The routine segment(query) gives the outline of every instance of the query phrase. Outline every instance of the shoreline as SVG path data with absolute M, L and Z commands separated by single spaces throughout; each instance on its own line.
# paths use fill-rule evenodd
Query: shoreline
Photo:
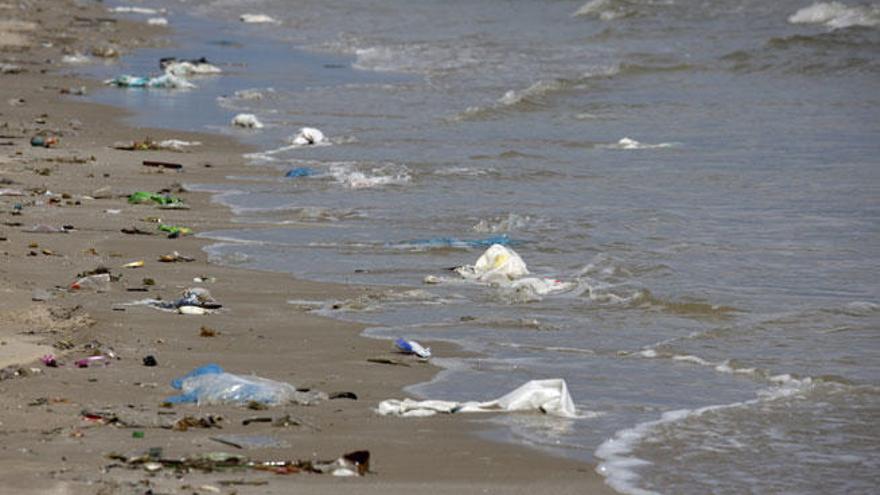
M 486 441 L 475 434 L 483 429 L 476 421 L 454 416 L 413 419 L 379 417 L 372 410 L 381 399 L 403 396 L 402 387 L 430 380 L 440 369 L 413 361 L 409 367 L 368 363 L 367 358 L 401 359 L 386 342 L 361 336 L 364 326 L 298 312 L 287 300 L 340 298 L 365 293 L 363 288 L 304 281 L 283 274 L 210 264 L 203 248 L 214 241 L 193 236 L 169 240 L 161 235 L 125 235 L 119 229 L 132 227 L 155 233 L 155 225 L 141 219 L 152 216 L 202 232 L 232 227 L 230 209 L 211 201 L 211 193 L 173 192 L 191 206 L 191 210 L 158 210 L 148 205 L 128 205 L 124 196 L 138 190 L 155 191 L 184 182 L 231 182 L 225 176 L 253 170 L 240 156 L 248 149 L 229 136 L 134 127 L 124 123 L 125 110 L 61 97 L 59 88 L 101 84 L 56 74 L 58 65 L 44 62 L 49 56 L 60 60 L 59 43 L 74 28 L 68 16 L 99 18 L 110 15 L 99 5 L 77 10 L 60 1 L 36 11 L 16 11 L 22 22 L 40 23 L 15 33 L 28 41 L 14 51 L 2 50 L 3 63 L 22 66 L 23 72 L 0 75 L 4 90 L 2 121 L 7 123 L 0 162 L 1 176 L 14 182 L 1 187 L 24 191 L 26 196 L 0 196 L 4 212 L 2 292 L 0 336 L 5 365 L 16 360 L 26 376 L 10 376 L 0 382 L 0 392 L 7 398 L 0 410 L 0 484 L 18 493 L 143 493 L 145 489 L 173 493 L 185 486 L 215 485 L 218 479 L 240 478 L 269 482 L 261 486 L 235 486 L 237 493 L 288 493 L 292 482 L 307 492 L 336 493 L 342 491 L 401 493 L 417 488 L 437 493 L 483 490 L 516 493 L 537 487 L 563 492 L 613 493 L 590 465 L 550 456 L 527 447 Z M 316 475 L 277 476 L 266 473 L 188 473 L 179 479 L 170 472 L 148 473 L 123 467 L 108 468 L 107 452 L 130 453 L 157 446 L 174 455 L 230 450 L 209 439 L 219 433 L 275 436 L 287 446 L 238 451 L 253 458 L 297 458 L 330 459 L 354 450 L 370 449 L 372 475 L 351 481 Z M 164 398 L 174 394 L 167 381 L 208 362 L 217 362 L 232 373 L 254 374 L 328 392 L 353 391 L 359 400 L 332 400 L 311 407 L 283 406 L 260 412 L 229 406 L 159 408 Z M 125 428 L 84 420 L 81 411 L 89 407 L 110 407 L 155 417 L 161 412 L 202 416 L 209 413 L 223 416 L 222 429 L 192 429 L 184 432 L 152 427 Z M 186 317 L 135 305 L 116 312 L 117 304 L 147 297 L 173 299 L 189 286 L 205 286 L 225 307 L 219 314 Z M 52 288 L 68 286 L 78 273 L 103 265 L 122 278 L 106 293 L 70 292 Z M 119 151 L 108 147 L 115 142 L 147 138 L 203 141 L 191 153 Z M 135 50 L 164 30 L 118 19 L 114 30 L 74 39 L 79 43 L 102 44 L 123 26 Z M 291 413 L 317 428 L 241 425 L 242 419 L 263 414 L 275 416 Z M 98 351 L 117 356 L 107 367 L 75 368 L 73 361 Z M 30 136 L 45 129 L 60 137 L 56 148 L 30 147 Z M 140 165 L 144 159 L 183 163 L 182 173 L 156 170 Z M 73 225 L 75 229 L 63 234 L 23 232 L 34 225 Z M 175 251 L 196 259 L 192 263 L 159 263 L 157 257 Z M 34 359 L 52 351 L 65 366 L 49 369 Z M 193 276 L 215 276 L 214 284 L 193 284 Z M 140 361 L 149 354 L 155 357 L 159 366 L 145 367 Z M 125 269 L 121 264 L 144 259 L 143 268 Z M 217 332 L 214 337 L 202 337 L 202 326 Z M 35 48 L 46 39 L 55 39 L 52 47 Z M 21 215 L 9 215 L 16 203 L 22 204 Z M 144 277 L 156 280 L 154 287 L 141 285 Z M 17 106 L 8 102 L 16 97 L 25 101 Z M 132 438 L 133 431 L 142 431 L 145 438 Z

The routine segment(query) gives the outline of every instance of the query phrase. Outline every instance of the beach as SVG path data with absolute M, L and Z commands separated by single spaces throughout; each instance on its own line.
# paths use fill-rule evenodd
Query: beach
M 319 317 L 287 302 L 291 300 L 330 300 L 362 296 L 378 289 L 303 281 L 281 272 L 257 271 L 211 263 L 203 249 L 211 240 L 185 235 L 171 239 L 157 229 L 159 224 L 187 226 L 197 233 L 233 227 L 231 211 L 206 193 L 188 191 L 184 183 L 231 184 L 229 177 L 255 174 L 241 156 L 252 150 L 228 136 L 132 126 L 121 109 L 77 100 L 77 89 L 96 90 L 102 83 L 64 75 L 59 61 L 64 54 L 112 45 L 124 53 L 161 43 L 169 29 L 111 17 L 101 4 L 66 1 L 3 4 L 0 38 L 2 108 L 0 112 L 2 203 L 0 297 L 0 396 L 0 493 L 409 493 L 523 493 L 537 490 L 561 493 L 610 493 L 592 463 L 556 457 L 522 446 L 486 441 L 476 435 L 483 426 L 456 415 L 416 419 L 378 416 L 374 410 L 382 399 L 405 397 L 402 387 L 430 380 L 438 368 L 394 352 L 389 342 L 361 337 L 362 325 Z M 326 400 L 311 406 L 284 405 L 260 411 L 236 406 L 162 405 L 174 393 L 169 381 L 207 363 L 218 363 L 229 372 L 256 375 L 294 384 L 299 389 L 352 393 L 357 397 Z M 228 450 L 259 460 L 335 459 L 351 451 L 369 450 L 369 473 L 356 479 L 306 473 L 283 475 L 252 470 L 183 471 L 167 468 L 152 472 L 107 457 L 112 454 L 131 457 L 156 447 L 168 458 Z M 205 287 L 223 307 L 213 314 L 186 315 L 128 302 L 151 298 L 172 301 L 190 287 Z M 114 150 L 114 142 L 175 139 L 202 143 L 183 152 Z M 127 199 L 135 191 L 164 191 L 183 200 L 190 209 L 159 209 L 153 204 L 130 204 Z M 110 269 L 109 291 L 71 290 L 78 274 L 100 267 Z M 269 436 L 276 442 L 267 447 L 237 449 L 210 439 L 220 435 Z M 157 425 L 157 419 L 178 419 L 188 415 L 217 420 L 213 427 L 191 427 L 183 431 Z M 117 423 L 85 412 L 91 409 L 135 414 L 141 422 Z M 286 414 L 298 419 L 287 426 L 242 421 L 257 416 L 279 418 Z M 58 137 L 51 147 L 31 146 L 31 138 L 38 135 Z M 462 355 L 453 345 L 437 343 L 433 352 Z M 159 257 L 176 253 L 193 261 L 160 262 Z M 104 356 L 83 369 L 74 363 L 90 356 Z M 143 165 L 144 161 L 180 164 L 181 168 Z M 57 366 L 46 366 L 39 358 L 54 354 Z M 123 265 L 142 260 L 141 267 L 124 269 Z M 146 356 L 154 357 L 155 367 L 143 364 Z

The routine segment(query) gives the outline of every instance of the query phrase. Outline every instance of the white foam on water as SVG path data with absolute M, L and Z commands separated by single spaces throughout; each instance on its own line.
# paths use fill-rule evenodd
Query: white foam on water
M 614 20 L 632 15 L 636 12 L 624 2 L 617 0 L 590 0 L 573 13 L 571 17 L 595 17 L 605 21 Z
M 628 137 L 624 137 L 617 142 L 611 144 L 599 145 L 598 148 L 624 150 L 638 150 L 651 149 L 670 148 L 679 146 L 679 143 L 670 142 L 653 144 L 643 143 Z
M 530 217 L 513 213 L 509 213 L 506 217 L 497 217 L 489 219 L 483 219 L 473 226 L 472 230 L 483 233 L 507 233 L 524 228 L 530 221 Z
M 742 408 L 795 395 L 809 389 L 812 385 L 811 378 L 797 379 L 787 375 L 780 375 L 773 380 L 776 385 L 759 391 L 755 399 L 727 404 L 707 406 L 695 409 L 683 409 L 664 412 L 659 419 L 638 424 L 633 427 L 617 431 L 614 436 L 601 444 L 595 452 L 595 456 L 603 461 L 597 466 L 596 471 L 605 478 L 608 485 L 619 492 L 630 495 L 656 495 L 657 492 L 639 487 L 638 483 L 641 478 L 637 472 L 638 468 L 652 464 L 652 463 L 634 456 L 633 452 L 642 441 L 648 438 L 656 428 L 675 423 L 710 412 L 735 408 Z
M 788 18 L 788 22 L 795 24 L 822 24 L 834 29 L 839 29 L 858 26 L 863 27 L 875 27 L 880 26 L 880 5 L 868 5 L 850 6 L 838 1 L 818 2 L 808 7 L 802 8 Z
M 338 164 L 336 165 L 331 165 L 328 171 L 331 176 L 340 184 L 351 189 L 366 189 L 380 187 L 390 185 L 401 185 L 409 183 L 411 179 L 408 169 L 404 166 L 390 164 L 372 168 L 366 171 L 356 169 L 353 164 Z

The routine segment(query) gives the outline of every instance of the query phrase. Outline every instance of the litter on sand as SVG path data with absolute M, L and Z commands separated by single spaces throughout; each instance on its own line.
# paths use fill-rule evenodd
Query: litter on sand
M 577 414 L 573 401 L 568 391 L 566 382 L 562 379 L 531 380 L 500 398 L 485 402 L 461 402 L 437 400 L 416 401 L 409 399 L 400 400 L 392 399 L 382 401 L 376 411 L 382 415 L 393 415 L 405 417 L 420 417 L 431 416 L 438 413 L 496 412 L 535 411 L 566 418 L 576 418 Z
M 248 114 L 242 113 L 235 116 L 231 121 L 232 125 L 239 127 L 259 129 L 265 127 L 257 118 L 254 114 Z
M 138 151 L 157 151 L 159 150 L 183 152 L 189 147 L 201 145 L 201 142 L 195 141 L 188 141 L 173 139 L 159 141 L 155 141 L 149 138 L 147 138 L 142 141 L 132 141 L 118 142 L 114 143 L 112 147 L 117 150 Z
M 415 341 L 398 338 L 395 342 L 396 348 L 400 351 L 407 354 L 413 354 L 423 359 L 427 359 L 431 357 L 431 352 L 430 348 L 426 348 Z
M 199 405 L 233 404 L 244 405 L 255 403 L 271 406 L 293 403 L 301 405 L 311 405 L 327 399 L 327 394 L 319 391 L 298 391 L 293 385 L 252 375 L 247 376 L 227 373 L 218 364 L 209 364 L 197 368 L 179 378 L 172 380 L 171 387 L 181 391 L 180 395 L 169 397 L 165 401 L 173 404 L 192 403 Z
M 141 191 L 137 191 L 128 196 L 128 202 L 131 204 L 155 203 L 159 205 L 166 205 L 178 203 L 182 203 L 181 199 L 168 195 Z
M 151 448 L 147 453 L 131 457 L 118 454 L 110 454 L 106 457 L 112 460 L 121 462 L 133 469 L 142 469 L 149 472 L 156 472 L 166 468 L 181 472 L 196 470 L 207 472 L 222 472 L 226 470 L 238 470 L 249 469 L 269 472 L 281 475 L 285 475 L 301 473 L 328 474 L 335 476 L 362 476 L 369 472 L 370 451 L 363 450 L 346 453 L 336 459 L 327 461 L 315 460 L 252 460 L 242 455 L 219 452 L 212 452 L 184 457 L 163 457 L 161 448 Z M 263 481 L 237 481 L 225 483 L 238 485 L 251 484 L 263 485 Z M 203 488 L 211 485 L 203 485 Z

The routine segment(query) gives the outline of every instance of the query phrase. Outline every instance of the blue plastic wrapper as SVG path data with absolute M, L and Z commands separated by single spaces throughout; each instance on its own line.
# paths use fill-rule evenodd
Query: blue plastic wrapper
M 285 177 L 291 178 L 306 177 L 311 176 L 315 173 L 313 169 L 308 167 L 299 167 L 292 169 L 285 174 Z
M 318 392 L 299 392 L 293 385 L 251 375 L 246 376 L 227 373 L 218 364 L 207 364 L 171 381 L 171 387 L 182 391 L 180 395 L 169 397 L 165 401 L 173 404 L 194 403 L 200 405 L 223 404 L 247 404 L 253 402 L 269 405 L 277 405 L 291 401 L 306 405 L 326 398 L 326 394 Z

